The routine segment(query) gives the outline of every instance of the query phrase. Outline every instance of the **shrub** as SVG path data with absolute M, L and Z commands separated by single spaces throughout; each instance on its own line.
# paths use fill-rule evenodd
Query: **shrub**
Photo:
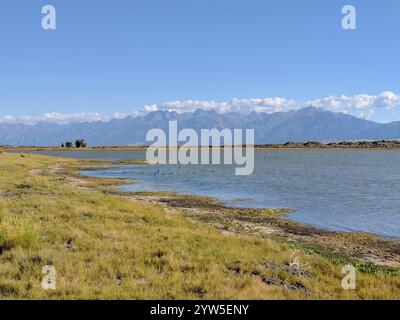
M 17 247 L 21 247 L 25 249 L 34 249 L 38 247 L 38 237 L 36 232 L 32 229 L 26 229 L 14 239 L 13 244 Z
M 87 144 L 84 139 L 77 139 L 75 143 L 76 148 L 81 148 L 81 147 L 83 148 L 87 146 Z
M 17 247 L 25 249 L 36 249 L 39 244 L 39 239 L 37 233 L 30 225 L 24 225 L 26 226 L 15 224 L 15 221 L 9 219 L 5 219 L 0 224 L 0 254 L 7 250 L 10 250 Z

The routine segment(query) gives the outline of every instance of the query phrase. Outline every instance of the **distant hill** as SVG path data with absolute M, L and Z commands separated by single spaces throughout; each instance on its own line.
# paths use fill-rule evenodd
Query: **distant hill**
M 247 115 L 240 113 L 218 113 L 214 111 L 206 111 L 199 109 L 192 113 L 180 113 L 165 111 L 155 111 L 139 117 L 129 117 L 122 119 L 115 119 L 108 122 L 73 123 L 66 124 L 48 123 L 39 123 L 35 125 L 19 124 L 0 124 L 0 145 L 25 146 L 57 146 L 68 140 L 73 141 L 78 138 L 84 138 L 91 146 L 112 145 L 138 145 L 145 144 L 145 137 L 148 130 L 155 128 L 167 129 L 169 120 L 177 120 L 179 129 L 188 128 L 194 129 L 198 132 L 202 129 L 224 128 L 237 129 L 255 129 L 255 140 L 256 144 L 279 143 L 284 143 L 288 141 L 304 142 L 311 141 L 331 142 L 347 140 L 379 140 L 386 139 L 395 140 L 400 138 L 400 122 L 394 122 L 387 124 L 380 124 L 341 113 L 336 113 L 313 107 L 308 107 L 297 111 L 279 112 L 270 114 L 253 112 Z

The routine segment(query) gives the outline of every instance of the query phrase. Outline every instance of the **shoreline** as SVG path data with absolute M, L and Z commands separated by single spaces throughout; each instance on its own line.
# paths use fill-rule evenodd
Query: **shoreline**
M 266 208 L 245 208 L 226 205 L 216 198 L 197 195 L 183 194 L 178 192 L 166 191 L 132 192 L 123 190 L 119 187 L 124 185 L 134 183 L 135 179 L 118 178 L 108 184 L 106 180 L 111 178 L 101 178 L 82 175 L 81 172 L 89 169 L 83 165 L 72 172 L 77 185 L 86 184 L 85 179 L 96 182 L 96 178 L 102 180 L 101 187 L 112 187 L 103 191 L 134 200 L 165 206 L 170 209 L 181 209 L 185 211 L 188 217 L 212 226 L 221 231 L 236 235 L 247 234 L 253 234 L 264 235 L 281 238 L 291 242 L 297 242 L 307 246 L 320 246 L 317 251 L 331 250 L 338 251 L 350 260 L 357 259 L 366 264 L 371 263 L 379 267 L 400 268 L 400 238 L 387 239 L 375 234 L 364 232 L 333 231 L 283 218 L 287 214 L 297 210 L 289 208 L 280 208 L 276 209 Z M 88 170 L 105 171 L 112 168 L 100 167 Z
M 351 149 L 360 150 L 400 150 L 400 140 L 380 140 L 378 141 L 352 141 L 330 142 L 325 143 L 317 141 L 299 142 L 289 142 L 278 144 L 254 144 L 254 150 L 353 150 Z M 4 146 L 0 145 L 0 151 L 9 151 L 13 152 L 24 151 L 71 151 L 75 152 L 90 151 L 131 151 L 146 150 L 152 147 L 143 145 L 133 146 L 90 146 L 82 148 L 75 148 L 40 146 L 20 146 L 16 147 L 10 146 Z M 245 145 L 241 146 L 221 146 L 215 148 L 226 148 L 245 147 Z M 210 147 L 204 147 L 198 146 L 197 148 L 212 148 Z M 185 148 L 194 148 L 192 147 L 186 146 Z
M 135 184 L 140 184 L 135 178 L 116 178 L 116 180 L 120 180 L 122 184 L 112 185 L 110 186 L 117 188 L 122 194 L 147 195 L 151 198 L 151 196 L 164 195 L 178 196 L 192 198 L 204 199 L 205 202 L 210 202 L 218 203 L 221 207 L 228 208 L 232 210 L 252 210 L 257 211 L 268 210 L 280 212 L 283 217 L 291 213 L 295 213 L 299 210 L 297 208 L 283 207 L 276 207 L 272 208 L 268 207 L 236 206 L 228 203 L 237 202 L 246 202 L 252 199 L 242 199 L 240 198 L 229 201 L 225 201 L 216 197 L 187 192 L 187 193 L 167 189 L 163 190 L 153 190 L 145 191 L 141 190 L 137 191 L 123 190 L 122 187 L 126 185 Z M 398 242 L 400 247 L 400 236 L 386 236 L 367 231 L 353 230 L 343 230 L 321 227 L 317 225 L 304 223 L 287 217 L 286 221 L 290 221 L 291 223 L 310 227 L 323 232 L 353 234 L 363 234 L 382 239 L 381 240 Z M 107 171 L 113 169 L 124 168 L 117 165 L 122 164 L 147 164 L 146 162 L 134 161 L 127 162 L 121 161 L 111 161 L 109 162 L 99 162 L 98 164 L 112 165 L 112 167 L 87 167 L 83 166 L 81 172 L 79 172 L 79 176 L 86 178 L 101 179 L 115 179 L 105 177 L 86 175 L 82 172 L 103 171 Z

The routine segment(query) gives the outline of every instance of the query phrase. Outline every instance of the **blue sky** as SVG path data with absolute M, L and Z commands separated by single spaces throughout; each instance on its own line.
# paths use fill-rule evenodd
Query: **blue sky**
M 400 120 L 400 65 L 399 60 L 400 2 L 396 0 L 269 0 L 104 0 L 100 1 L 54 0 L 41 1 L 2 0 L 0 6 L 0 118 L 9 115 L 15 118 L 48 113 L 66 114 L 84 118 L 117 113 L 129 114 L 146 106 L 147 110 L 174 107 L 179 110 L 201 106 L 223 110 L 230 110 L 239 104 L 260 110 L 271 111 L 288 108 L 298 108 L 311 102 L 327 109 L 346 112 L 383 122 Z M 41 28 L 41 7 L 47 4 L 55 5 L 57 12 L 57 30 L 45 31 Z M 353 4 L 357 11 L 357 30 L 343 30 L 341 26 L 341 9 L 346 4 Z

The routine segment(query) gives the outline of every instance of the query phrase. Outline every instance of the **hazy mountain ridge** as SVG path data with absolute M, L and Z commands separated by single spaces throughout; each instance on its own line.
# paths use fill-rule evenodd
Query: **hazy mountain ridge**
M 73 123 L 66 124 L 48 123 L 39 123 L 35 125 L 19 124 L 0 124 L 0 145 L 27 146 L 58 146 L 62 142 L 83 138 L 92 146 L 109 145 L 134 145 L 145 144 L 145 136 L 149 129 L 160 128 L 167 131 L 169 121 L 177 120 L 179 129 L 192 128 L 198 132 L 202 129 L 224 128 L 237 129 L 255 129 L 255 140 L 256 144 L 275 143 L 284 143 L 288 141 L 306 142 L 314 140 L 324 142 L 330 142 L 348 140 L 364 140 L 400 139 L 400 122 L 394 122 L 387 124 L 380 124 L 341 113 L 336 113 L 312 107 L 296 110 L 298 111 L 280 112 L 270 114 L 253 112 L 247 115 L 240 113 L 218 113 L 214 111 L 206 111 L 199 109 L 192 113 L 180 113 L 165 111 L 155 111 L 139 117 L 129 117 L 122 119 L 115 119 L 108 122 Z

